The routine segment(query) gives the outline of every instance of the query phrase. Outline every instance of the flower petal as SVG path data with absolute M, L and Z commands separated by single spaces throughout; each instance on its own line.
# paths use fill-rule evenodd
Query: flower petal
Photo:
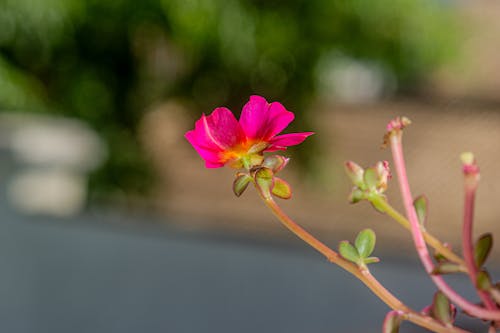
M 256 140 L 268 141 L 287 127 L 294 118 L 294 114 L 286 110 L 284 106 L 281 103 L 275 102 L 269 104 L 263 97 L 255 95 L 250 97 L 249 101 L 243 108 L 240 119 L 241 126 L 245 134 L 249 139 Z
M 197 132 L 194 130 L 186 132 L 185 137 L 188 141 L 198 153 L 205 161 L 206 168 L 215 168 L 224 166 L 225 162 L 224 158 L 222 156 L 222 150 L 217 149 L 213 149 L 203 146 L 198 143 Z
M 285 150 L 287 146 L 292 146 L 297 145 L 303 142 L 306 138 L 315 132 L 302 132 L 300 133 L 293 133 L 276 136 L 269 141 L 270 145 L 265 151 L 269 152 L 279 150 Z
M 260 139 L 263 135 L 266 127 L 267 121 L 267 113 L 268 103 L 262 96 L 252 95 L 249 100 L 244 106 L 241 113 L 240 120 L 240 124 L 246 136 L 251 139 Z
M 267 129 L 263 138 L 266 142 L 282 131 L 293 121 L 295 117 L 293 113 L 286 110 L 282 104 L 278 102 L 274 102 L 269 105 L 267 115 L 268 113 Z
M 230 110 L 226 108 L 221 107 L 216 109 L 208 116 L 203 115 L 195 124 L 196 140 L 198 145 L 215 149 L 226 150 L 240 143 L 244 140 L 244 134 L 240 125 Z

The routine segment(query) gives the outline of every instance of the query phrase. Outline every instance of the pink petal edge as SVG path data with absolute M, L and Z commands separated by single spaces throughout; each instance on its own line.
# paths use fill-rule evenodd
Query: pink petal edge
M 303 142 L 309 136 L 314 134 L 314 132 L 302 132 L 300 133 L 291 133 L 277 136 L 273 138 L 269 141 L 270 145 L 265 151 L 285 150 L 287 146 L 292 146 L 297 145 Z
M 269 105 L 267 112 L 267 118 L 266 127 L 264 135 L 262 139 L 266 141 L 271 139 L 282 131 L 293 121 L 295 117 L 293 113 L 287 110 L 280 102 L 274 102 Z

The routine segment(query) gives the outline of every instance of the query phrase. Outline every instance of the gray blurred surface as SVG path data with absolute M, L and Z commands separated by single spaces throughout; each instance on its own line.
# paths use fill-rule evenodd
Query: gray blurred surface
M 0 332 L 18 333 L 39 332 L 218 332 L 378 332 L 387 308 L 360 283 L 300 243 L 272 243 L 228 235 L 206 234 L 183 231 L 155 222 L 155 218 L 93 213 L 69 220 L 21 217 L 3 208 L 0 224 Z M 418 266 L 398 260 L 387 260 L 374 268 L 374 274 L 396 294 L 419 310 L 432 296 L 433 288 Z M 408 323 L 401 332 L 424 332 Z

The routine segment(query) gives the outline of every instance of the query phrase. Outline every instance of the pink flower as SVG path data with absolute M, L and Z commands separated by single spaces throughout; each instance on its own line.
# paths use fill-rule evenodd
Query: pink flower
M 294 114 L 286 110 L 283 105 L 277 102 L 269 103 L 262 97 L 253 95 L 243 108 L 239 123 L 229 109 L 222 107 L 217 108 L 208 116 L 203 115 L 195 124 L 195 129 L 187 132 L 184 136 L 204 160 L 207 168 L 214 168 L 221 167 L 230 162 L 234 167 L 241 167 L 266 152 L 281 150 L 286 150 L 286 147 L 300 144 L 314 132 L 293 133 L 277 135 L 287 127 L 294 118 Z

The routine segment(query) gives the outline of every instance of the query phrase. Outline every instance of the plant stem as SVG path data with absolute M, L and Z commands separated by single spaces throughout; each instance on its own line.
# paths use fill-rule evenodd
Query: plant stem
M 393 158 L 398 178 L 400 189 L 408 219 L 410 222 L 415 248 L 426 271 L 436 285 L 450 300 L 469 314 L 476 317 L 487 320 L 493 320 L 498 321 L 500 318 L 500 311 L 485 309 L 474 304 L 466 300 L 448 285 L 441 276 L 431 274 L 434 269 L 434 264 L 430 256 L 423 237 L 416 212 L 413 205 L 413 201 L 406 172 L 402 144 L 402 134 L 401 130 L 390 131 L 389 136 Z
M 476 172 L 470 173 L 464 171 L 464 187 L 465 191 L 464 206 L 464 214 L 463 221 L 462 238 L 463 254 L 465 262 L 467 266 L 469 276 L 473 285 L 475 286 L 477 281 L 478 269 L 474 259 L 474 252 L 472 238 L 475 195 L 477 188 L 479 176 L 478 169 L 474 168 Z M 486 291 L 476 288 L 478 295 L 483 303 L 487 308 L 492 310 L 497 309 L 497 306 Z
M 401 312 L 403 319 L 410 321 L 420 326 L 439 333 L 465 333 L 469 332 L 458 328 L 445 326 L 436 320 L 428 316 L 423 315 L 409 308 L 405 305 L 384 287 L 380 283 L 369 271 L 367 268 L 362 269 L 353 263 L 343 258 L 336 252 L 320 241 L 292 220 L 276 203 L 268 193 L 263 193 L 257 188 L 258 193 L 266 205 L 284 226 L 297 236 L 326 257 L 328 261 L 336 264 L 353 275 L 366 285 L 371 291 L 392 309 Z
M 425 242 L 433 248 L 447 259 L 459 265 L 461 272 L 467 272 L 464 260 L 457 255 L 451 250 L 447 247 L 438 239 L 429 233 L 425 229 L 421 229 Z M 401 214 L 392 207 L 387 201 L 380 198 L 380 196 L 375 196 L 369 199 L 370 201 L 375 203 L 384 210 L 384 212 L 405 228 L 411 231 L 411 226 L 409 220 Z

